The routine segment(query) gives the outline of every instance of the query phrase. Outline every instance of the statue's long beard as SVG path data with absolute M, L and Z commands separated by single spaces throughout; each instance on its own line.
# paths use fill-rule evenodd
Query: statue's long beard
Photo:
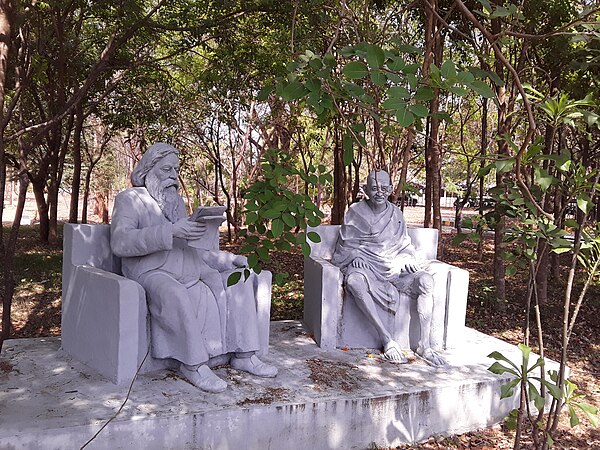
M 170 222 L 174 223 L 179 219 L 178 212 L 179 200 L 178 187 L 177 183 L 169 179 L 162 182 L 151 172 L 147 174 L 145 181 L 145 185 L 149 193 L 157 202 L 161 210 L 165 216 Z

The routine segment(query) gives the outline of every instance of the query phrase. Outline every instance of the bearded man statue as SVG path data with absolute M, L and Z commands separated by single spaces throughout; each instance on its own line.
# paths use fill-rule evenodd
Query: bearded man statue
M 159 359 L 170 358 L 180 362 L 179 371 L 188 380 L 200 389 L 210 392 L 219 392 L 226 389 L 228 384 L 210 369 L 215 361 L 229 361 L 231 367 L 262 377 L 274 377 L 278 373 L 276 368 L 261 361 L 255 354 L 259 347 L 257 316 L 251 282 L 245 287 L 236 287 L 235 292 L 243 295 L 232 295 L 233 290 L 226 287 L 226 274 L 235 269 L 246 266 L 247 258 L 226 252 L 202 250 L 187 244 L 204 236 L 207 228 L 203 223 L 189 220 L 183 200 L 178 192 L 179 153 L 173 146 L 158 142 L 150 147 L 136 166 L 131 176 L 132 187 L 118 194 L 115 200 L 111 226 L 111 246 L 114 254 L 122 258 L 123 275 L 138 282 L 145 289 L 149 309 L 152 356 Z

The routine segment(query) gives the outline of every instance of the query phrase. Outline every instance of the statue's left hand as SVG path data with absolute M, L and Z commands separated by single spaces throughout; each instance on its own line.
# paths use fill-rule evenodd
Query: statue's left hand
M 247 259 L 245 256 L 239 255 L 235 255 L 235 256 L 232 261 L 233 266 L 238 268 L 245 267 L 248 265 Z
M 415 262 L 410 262 L 406 263 L 403 269 L 403 272 L 410 273 L 415 273 L 422 269 L 421 265 L 419 263 Z

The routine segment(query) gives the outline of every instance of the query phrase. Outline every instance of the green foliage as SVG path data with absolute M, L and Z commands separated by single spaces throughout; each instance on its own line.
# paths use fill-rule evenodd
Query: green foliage
M 355 147 L 366 147 L 365 131 L 367 120 L 373 120 L 384 125 L 384 132 L 394 134 L 400 130 L 414 125 L 419 130 L 423 130 L 423 120 L 430 115 L 429 104 L 439 90 L 463 97 L 471 90 L 486 98 L 495 97 L 494 91 L 484 80 L 489 78 L 498 84 L 503 83 L 493 74 L 474 68 L 459 69 L 453 61 L 447 60 L 439 68 L 433 64 L 427 77 L 421 72 L 421 65 L 415 58 L 415 48 L 399 42 L 391 42 L 384 46 L 363 43 L 342 48 L 336 53 L 330 53 L 320 56 L 309 50 L 299 56 L 298 60 L 287 65 L 287 77 L 279 79 L 274 86 L 266 86 L 259 94 L 259 99 L 264 100 L 273 91 L 285 101 L 298 103 L 315 114 L 318 122 L 323 124 L 330 123 L 334 117 L 342 117 L 346 129 L 343 139 L 345 165 L 352 163 Z M 441 110 L 436 116 L 444 120 L 450 120 L 449 114 Z
M 575 426 L 579 423 L 578 410 L 584 413 L 593 426 L 598 426 L 598 412 L 596 408 L 581 401 L 584 395 L 575 393 L 577 385 L 566 379 L 562 389 L 556 371 L 547 371 L 548 377 L 543 376 L 545 362 L 543 358 L 539 357 L 534 364 L 530 366 L 531 347 L 519 343 L 518 347 L 521 353 L 522 360 L 520 365 L 515 364 L 501 353 L 496 351 L 487 356 L 496 360 L 488 369 L 495 374 L 502 375 L 508 373 L 515 378 L 501 386 L 501 398 L 508 398 L 514 396 L 516 388 L 521 388 L 521 392 L 526 396 L 526 403 L 531 403 L 541 413 L 544 409 L 547 400 L 540 394 L 539 386 L 543 386 L 552 398 L 563 402 L 568 406 L 571 426 Z M 517 418 L 520 410 L 513 409 L 505 420 L 509 429 L 515 429 L 517 425 Z M 539 377 L 534 371 L 539 368 Z
M 288 251 L 298 247 L 306 257 L 310 254 L 310 242 L 320 242 L 319 234 L 311 231 L 307 231 L 307 227 L 315 227 L 320 224 L 323 214 L 314 203 L 310 194 L 312 187 L 318 184 L 326 184 L 331 182 L 331 176 L 324 166 L 310 167 L 308 172 L 295 168 L 290 155 L 271 148 L 264 155 L 261 162 L 262 177 L 247 188 L 244 194 L 245 204 L 245 222 L 248 227 L 240 232 L 246 242 L 240 251 L 248 254 L 248 267 L 258 273 L 264 263 L 270 262 L 270 251 L 276 249 L 280 251 Z M 298 193 L 291 189 L 289 181 L 294 177 L 298 177 L 306 187 L 306 191 Z M 282 284 L 288 276 L 284 273 L 276 273 L 275 278 L 276 284 Z M 232 284 L 240 280 L 241 275 L 232 275 L 230 280 Z

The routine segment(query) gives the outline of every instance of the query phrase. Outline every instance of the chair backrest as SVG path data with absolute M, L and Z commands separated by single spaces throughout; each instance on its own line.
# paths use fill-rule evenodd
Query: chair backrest
M 322 242 L 316 243 L 309 240 L 311 248 L 311 257 L 317 257 L 329 260 L 332 258 L 339 234 L 340 225 L 321 225 L 317 227 L 309 227 L 307 231 L 313 231 L 318 233 Z M 438 230 L 434 228 L 412 228 L 408 227 L 408 233 L 414 246 L 423 259 L 430 260 L 434 260 L 437 258 L 438 236 Z
M 76 266 L 81 265 L 87 265 L 101 269 L 110 272 L 120 274 L 121 268 L 120 258 L 113 255 L 110 245 L 110 226 L 105 224 L 65 224 L 64 228 L 63 251 L 63 264 L 66 263 Z

